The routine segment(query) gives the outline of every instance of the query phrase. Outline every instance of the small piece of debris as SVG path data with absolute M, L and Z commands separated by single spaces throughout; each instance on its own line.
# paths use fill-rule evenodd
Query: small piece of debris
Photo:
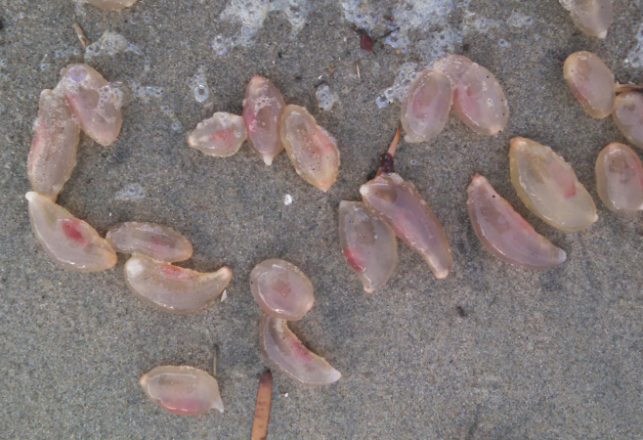
M 77 37 L 84 49 L 90 44 L 89 41 L 81 27 L 77 23 L 73 23 L 72 26 L 75 33 Z
M 227 296 L 227 290 L 224 290 L 224 291 L 221 296 L 221 302 L 224 302 L 227 298 L 228 294 Z
M 258 389 L 254 416 L 251 434 L 251 440 L 259 440 L 266 439 L 267 435 L 270 412 L 271 404 L 271 399 L 273 380 L 270 370 L 267 370 L 262 376 L 260 380 Z
M 291 205 L 293 201 L 293 199 L 291 195 L 290 194 L 286 194 L 284 197 L 284 204 L 287 206 Z
M 369 35 L 365 33 L 361 33 L 360 38 L 360 48 L 367 51 L 372 52 L 373 50 L 374 44 L 372 39 Z

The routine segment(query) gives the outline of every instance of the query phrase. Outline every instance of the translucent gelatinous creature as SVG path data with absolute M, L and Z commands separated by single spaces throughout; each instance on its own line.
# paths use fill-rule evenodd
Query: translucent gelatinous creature
M 69 179 L 76 164 L 76 156 L 79 139 L 80 128 L 75 118 L 71 113 L 65 99 L 56 95 L 50 90 L 43 90 L 40 96 L 39 113 L 36 123 L 34 136 L 29 154 L 27 168 L 29 177 L 33 190 L 55 201 L 65 182 Z
M 307 276 L 296 266 L 286 261 L 277 259 L 268 259 L 255 266 L 250 275 L 251 293 L 264 312 L 274 317 L 290 321 L 300 320 L 314 306 L 313 285 Z
M 397 264 L 397 240 L 394 231 L 387 224 L 368 209 L 363 203 L 355 202 L 341 201 L 339 209 L 339 225 L 340 241 L 345 259 L 358 276 L 366 293 L 372 293 L 386 284 L 390 278 Z
M 61 71 L 61 80 L 55 90 L 60 91 L 66 97 L 72 112 L 78 120 L 83 131 L 100 145 L 109 146 L 116 140 L 120 132 L 122 124 L 122 94 L 120 90 L 106 81 L 102 75 L 89 65 L 83 64 L 71 64 Z
M 266 165 L 271 165 L 275 157 L 284 149 L 279 133 L 279 120 L 286 105 L 282 95 L 269 79 L 257 75 L 252 77 L 247 87 L 243 107 L 242 115 L 250 145 L 264 161 Z
M 46 252 L 53 261 L 66 269 L 81 272 L 88 272 L 105 270 L 110 268 L 116 264 L 117 257 L 115 252 L 106 240 L 100 237 L 96 230 L 87 223 L 75 217 L 65 209 L 55 203 L 50 199 L 35 192 L 28 192 L 25 197 L 28 201 L 31 223 L 34 234 Z
M 566 0 L 565 2 L 569 8 L 572 19 L 577 28 L 587 35 L 593 37 L 597 37 L 602 39 L 606 38 L 608 29 L 613 19 L 613 0 Z
M 577 178 L 573 170 L 562 157 L 553 152 L 550 148 L 526 138 L 518 137 L 512 140 L 509 154 L 511 181 L 520 198 L 530 210 L 544 221 L 554 227 L 567 232 L 584 230 L 590 227 L 598 218 L 595 205 L 591 196 Z
M 154 259 L 166 262 L 174 262 L 187 260 L 192 256 L 193 248 L 190 242 L 181 234 L 169 228 L 152 223 L 126 222 L 115 226 L 108 231 L 106 239 L 117 252 L 128 254 L 142 254 L 150 257 Z
M 218 157 L 228 157 L 236 154 L 246 139 L 246 131 L 243 118 L 234 114 L 223 112 L 216 112 L 213 116 L 199 123 L 194 131 L 189 134 L 187 141 L 190 147 L 197 149 L 207 155 Z
M 149 398 L 159 406 L 170 413 L 182 415 L 194 415 L 204 413 L 213 408 L 223 413 L 224 409 L 216 379 L 203 370 L 188 366 L 161 366 L 153 369 L 141 377 L 139 382 Z
M 401 122 L 405 132 L 405 141 L 410 143 L 425 142 L 437 136 L 443 129 L 447 122 L 453 99 L 453 94 L 450 81 L 444 73 L 435 69 L 427 69 L 418 74 L 411 85 L 402 103 L 401 112 Z
M 273 367 L 293 380 L 303 385 L 312 387 L 332 384 L 341 378 L 341 373 L 335 369 L 323 358 L 309 351 L 291 331 L 287 325 L 287 321 L 264 315 L 259 325 L 259 344 L 264 355 Z
M 287 105 L 282 115 L 280 125 L 280 136 L 287 153 L 298 175 L 315 187 L 325 192 L 329 190 L 336 180 L 339 171 L 340 159 L 335 139 L 322 127 L 318 125 L 316 121 L 305 108 L 295 105 Z
M 209 273 L 202 273 L 154 260 L 142 255 L 134 255 L 126 263 L 124 269 L 126 283 L 134 295 L 145 302 L 163 311 L 173 313 L 189 313 L 194 312 L 205 307 L 220 295 L 231 280 L 232 272 L 228 267 L 224 267 L 215 272 Z
M 447 277 L 452 267 L 453 262 L 450 250 L 443 228 L 413 184 L 405 181 L 398 173 L 385 173 L 361 186 L 360 191 L 364 203 L 393 228 L 397 236 L 419 254 L 426 261 L 436 278 L 443 279 Z
M 643 208 L 643 166 L 636 152 L 627 146 L 619 143 L 613 142 L 608 145 L 600 152 L 596 164 L 597 187 L 599 196 L 608 209 L 618 214 L 625 215 L 632 215 Z
M 571 54 L 565 61 L 563 71 L 564 77 L 573 94 L 587 113 L 594 118 L 600 119 L 605 118 L 610 115 L 614 106 L 616 85 L 614 77 L 612 73 L 602 60 L 590 52 L 582 51 Z
M 451 55 L 441 60 L 435 64 L 435 68 L 444 72 L 451 82 L 453 93 L 453 104 L 454 110 L 462 122 L 478 134 L 489 136 L 495 135 L 504 129 L 508 121 L 509 115 L 508 105 L 502 88 L 497 80 L 490 71 L 467 58 L 459 55 Z
M 543 270 L 563 263 L 566 259 L 566 253 L 555 246 L 545 238 L 536 232 L 532 226 L 512 208 L 510 204 L 500 196 L 483 176 L 475 174 L 468 189 L 468 197 L 467 206 L 471 222 L 475 232 L 485 248 L 494 255 L 505 262 L 533 270 Z
M 131 7 L 138 0 L 83 0 L 86 2 L 99 8 L 110 11 L 116 11 L 125 8 Z
M 612 115 L 615 122 L 619 129 L 628 140 L 634 145 L 643 149 L 643 94 L 637 92 L 631 91 L 620 94 L 616 97 L 614 108 Z

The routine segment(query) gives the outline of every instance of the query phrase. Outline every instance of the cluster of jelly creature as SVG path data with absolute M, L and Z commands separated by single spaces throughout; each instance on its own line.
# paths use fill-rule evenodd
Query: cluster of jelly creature
M 416 189 L 393 171 L 393 157 L 400 130 L 388 151 L 383 155 L 378 175 L 360 188 L 363 203 L 342 201 L 340 205 L 340 239 L 346 261 L 357 274 L 366 292 L 371 293 L 385 284 L 392 274 L 397 262 L 396 237 L 401 239 L 422 256 L 438 279 L 446 278 L 451 268 L 452 260 L 447 240 L 440 224 Z M 415 77 L 402 103 L 401 124 L 405 128 L 407 142 L 425 141 L 437 135 L 443 129 L 452 101 L 460 120 L 480 134 L 494 134 L 503 128 L 508 110 L 501 87 L 491 74 L 480 73 L 470 74 L 466 71 L 483 72 L 487 70 L 461 56 L 450 56 Z M 566 232 L 587 230 L 598 218 L 595 203 L 568 163 L 551 148 L 521 136 L 511 140 L 509 155 L 511 181 L 519 197 L 527 208 L 549 225 Z M 472 227 L 485 248 L 501 260 L 527 269 L 543 270 L 566 262 L 567 254 L 541 235 L 496 192 L 485 177 L 475 174 L 469 184 L 467 205 Z M 617 85 L 610 70 L 597 56 L 587 52 L 578 52 L 569 56 L 564 65 L 564 76 L 573 94 L 591 117 L 604 118 L 611 114 L 625 137 L 637 146 L 643 148 L 643 95 L 637 91 L 643 86 Z M 637 154 L 627 146 L 613 141 L 601 151 L 595 164 L 598 195 L 609 210 L 619 214 L 632 215 L 643 208 L 643 167 Z M 457 66 L 458 75 L 450 74 L 445 66 Z M 485 105 L 492 109 L 502 108 L 502 112 L 484 111 Z M 458 111 L 457 101 L 468 100 Z
M 193 252 L 192 244 L 181 234 L 166 227 L 151 223 L 125 222 L 112 227 L 103 239 L 93 227 L 56 204 L 57 196 L 74 170 L 81 130 L 102 146 L 110 146 L 117 138 L 122 127 L 121 93 L 90 65 L 73 63 L 62 70 L 60 83 L 52 90 L 44 90 L 41 95 L 38 117 L 28 161 L 28 173 L 33 189 L 26 195 L 33 232 L 51 259 L 68 270 L 87 272 L 107 270 L 117 263 L 117 253 L 131 255 L 123 267 L 126 285 L 138 299 L 167 313 L 191 313 L 206 307 L 222 294 L 232 278 L 232 272 L 227 266 L 210 273 L 201 273 L 171 264 L 189 259 Z M 293 105 L 286 106 L 282 95 L 268 79 L 254 75 L 248 85 L 242 116 L 219 112 L 201 123 L 188 135 L 188 144 L 211 156 L 225 157 L 236 153 L 246 139 L 266 164 L 270 165 L 275 157 L 285 148 L 296 170 L 305 180 L 325 192 L 335 183 L 339 169 L 339 153 L 335 141 L 304 108 Z M 299 383 L 310 386 L 329 384 L 339 380 L 341 374 L 320 357 L 308 351 L 288 328 L 286 320 L 299 320 L 313 305 L 312 284 L 296 267 L 284 261 L 270 260 L 258 266 L 252 273 L 253 293 L 266 312 L 260 326 L 260 346 L 267 359 L 275 368 Z M 187 366 L 157 367 L 143 376 L 140 382 L 150 399 L 166 410 L 179 414 L 197 414 L 212 408 L 224 411 L 216 380 L 206 372 Z M 309 302 L 307 308 L 295 311 L 302 299 Z
M 404 140 L 409 143 L 426 142 L 440 134 L 447 122 L 451 106 L 462 122 L 478 134 L 492 136 L 503 130 L 509 118 L 509 110 L 503 90 L 493 74 L 485 68 L 463 56 L 451 55 L 435 63 L 433 68 L 427 69 L 415 75 L 412 83 L 402 103 L 401 112 L 401 123 L 405 131 Z
M 289 262 L 278 259 L 268 259 L 257 265 L 250 273 L 250 286 L 253 297 L 264 313 L 259 326 L 259 344 L 263 353 L 273 367 L 295 381 L 306 386 L 322 386 L 336 382 L 341 378 L 341 374 L 329 365 L 327 361 L 306 349 L 288 327 L 286 322 L 301 320 L 314 304 L 313 285 L 306 275 L 298 268 Z
M 285 149 L 287 154 L 297 173 L 307 182 L 323 191 L 328 191 L 336 180 L 340 166 L 339 152 L 335 139 L 321 126 L 305 108 L 295 105 L 286 105 L 283 96 L 269 79 L 259 76 L 253 76 L 247 87 L 241 116 L 223 112 L 217 112 L 211 117 L 199 123 L 196 128 L 188 137 L 188 145 L 208 155 L 218 157 L 228 157 L 235 154 L 247 138 L 250 145 L 266 165 L 270 166 L 275 158 Z
M 59 85 L 41 93 L 34 137 L 28 159 L 28 175 L 33 189 L 26 195 L 33 232 L 52 261 L 69 270 L 85 272 L 106 270 L 116 265 L 118 253 L 131 255 L 124 267 L 125 282 L 133 294 L 147 304 L 167 313 L 191 313 L 206 307 L 222 294 L 233 275 L 228 266 L 211 273 L 201 273 L 171 264 L 191 258 L 193 250 L 191 243 L 177 231 L 152 223 L 127 222 L 116 225 L 102 238 L 95 229 L 56 203 L 57 196 L 74 170 L 81 131 L 104 147 L 116 141 L 123 123 L 121 91 L 88 64 L 71 64 L 62 70 Z M 369 294 L 385 286 L 397 265 L 397 237 L 422 256 L 437 279 L 446 279 L 454 263 L 444 229 L 416 188 L 394 171 L 394 156 L 400 136 L 399 128 L 387 152 L 382 155 L 377 176 L 360 187 L 361 202 L 341 201 L 339 208 L 339 236 L 344 257 Z M 210 156 L 228 157 L 238 152 L 245 140 L 268 166 L 284 148 L 297 173 L 307 182 L 325 192 L 335 183 L 339 170 L 339 153 L 335 140 L 302 106 L 286 105 L 282 95 L 269 79 L 254 75 L 247 86 L 242 115 L 219 112 L 199 124 L 187 137 L 188 145 Z M 452 108 L 461 121 L 479 135 L 493 136 L 503 130 L 510 114 L 503 89 L 491 72 L 463 56 L 451 55 L 434 63 L 433 67 L 416 74 L 402 103 L 400 119 L 407 143 L 426 142 L 442 132 Z M 326 386 L 339 380 L 342 375 L 325 360 L 308 350 L 288 327 L 287 322 L 300 320 L 314 306 L 313 285 L 303 272 L 287 261 L 271 259 L 259 263 L 250 274 L 250 291 L 263 312 L 259 327 L 259 347 L 271 365 L 290 379 L 305 386 Z M 568 233 L 588 229 L 598 219 L 594 201 L 565 160 L 551 148 L 518 136 L 511 141 L 509 156 L 511 182 L 524 206 L 548 224 Z M 468 188 L 468 210 L 472 227 L 485 248 L 501 260 L 528 269 L 543 270 L 565 262 L 567 254 L 543 237 L 503 199 L 483 176 L 475 174 Z M 587 114 L 598 119 L 611 115 L 622 133 L 633 144 L 643 149 L 643 86 L 618 85 L 608 67 L 592 53 L 580 52 L 570 55 L 564 66 L 564 78 Z M 151 400 L 174 414 L 198 414 L 213 409 L 224 412 L 217 381 L 205 371 L 188 366 L 160 366 L 141 376 L 140 384 Z M 637 154 L 627 146 L 613 141 L 600 152 L 595 166 L 599 198 L 616 214 L 631 215 L 643 208 L 643 166 Z M 565 0 L 575 23 L 585 34 L 604 38 L 612 18 L 612 0 Z M 137 0 L 85 0 L 103 9 L 115 10 L 131 6 Z

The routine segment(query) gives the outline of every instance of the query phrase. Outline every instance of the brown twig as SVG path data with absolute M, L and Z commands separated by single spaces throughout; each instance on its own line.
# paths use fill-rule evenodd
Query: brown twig
M 267 437 L 267 432 L 270 413 L 271 401 L 273 378 L 270 370 L 266 370 L 263 374 L 260 380 L 257 395 L 255 411 L 251 434 L 251 440 L 265 440 Z
M 385 153 L 381 155 L 380 160 L 380 164 L 379 169 L 376 175 L 377 177 L 383 173 L 394 173 L 394 162 L 393 158 L 395 154 L 399 142 L 400 132 L 400 126 L 398 125 L 395 135 L 388 149 Z
M 623 93 L 633 91 L 643 91 L 643 84 L 617 84 L 616 89 L 616 93 Z
M 392 157 L 393 157 L 396 151 L 399 142 L 400 132 L 400 127 L 398 124 L 395 135 L 386 153 Z
M 72 26 L 75 33 L 80 42 L 84 50 L 89 45 L 89 41 L 81 27 L 76 23 L 73 23 Z

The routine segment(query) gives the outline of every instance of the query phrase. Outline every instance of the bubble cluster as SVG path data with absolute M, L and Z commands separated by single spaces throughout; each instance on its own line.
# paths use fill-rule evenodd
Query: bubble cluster
M 643 24 L 642 22 L 638 29 L 635 37 L 637 42 L 635 46 L 631 50 L 628 55 L 626 61 L 631 67 L 635 68 L 639 68 L 643 67 Z
M 419 63 L 409 62 L 402 65 L 399 71 L 394 84 L 383 92 L 376 100 L 376 103 L 379 108 L 384 108 L 394 102 L 399 104 L 406 94 L 413 80 L 416 76 L 418 72 L 429 66 Z
M 116 193 L 114 197 L 116 200 L 123 201 L 135 201 L 142 200 L 146 195 L 146 189 L 138 183 L 128 185 L 121 190 Z
M 174 131 L 179 132 L 183 132 L 183 126 L 181 122 L 180 122 L 172 108 L 167 104 L 162 104 L 160 107 L 161 111 L 171 120 L 170 128 Z
M 173 131 L 182 132 L 184 129 L 182 124 L 169 104 L 164 102 L 165 94 L 163 87 L 153 86 L 144 86 L 133 80 L 129 85 L 133 97 L 145 103 L 156 102 L 160 103 L 159 107 L 162 113 L 170 119 L 170 127 Z
M 430 61 L 453 51 L 456 45 L 460 43 L 462 38 L 461 33 L 452 28 L 449 22 L 449 18 L 454 9 L 454 2 L 450 0 L 403 0 L 396 3 L 391 10 L 368 0 L 343 0 L 341 4 L 346 19 L 370 34 L 388 34 L 384 43 L 405 53 L 411 48 L 411 35 L 421 35 L 420 39 L 413 42 L 418 52 L 426 61 Z
M 226 38 L 221 35 L 217 35 L 214 39 L 212 47 L 216 55 L 221 56 L 226 54 L 228 50 L 228 47 L 234 47 L 234 42 L 232 38 Z
M 130 85 L 130 88 L 134 97 L 139 99 L 144 102 L 148 102 L 152 99 L 159 99 L 164 96 L 164 92 L 162 87 L 152 86 L 143 86 L 136 82 L 132 82 Z
M 508 25 L 515 28 L 523 28 L 532 26 L 535 22 L 534 18 L 517 12 L 513 12 L 507 21 Z
M 84 58 L 87 63 L 93 58 L 101 55 L 106 56 L 114 56 L 120 53 L 133 53 L 137 55 L 142 55 L 142 50 L 132 43 L 129 42 L 126 38 L 119 34 L 110 30 L 106 30 L 100 38 L 100 39 L 86 47 Z
M 337 94 L 333 92 L 327 84 L 321 84 L 317 89 L 315 95 L 318 102 L 318 107 L 324 111 L 328 111 L 332 109 L 333 105 L 339 101 L 339 98 Z
M 63 58 L 67 58 L 80 55 L 81 53 L 79 49 L 75 47 L 68 47 L 70 48 L 62 49 L 58 49 L 54 51 L 54 59 L 57 60 Z
M 465 17 L 463 29 L 465 34 L 468 34 L 472 32 L 476 32 L 485 33 L 491 30 L 496 30 L 504 27 L 506 22 L 502 21 L 488 18 L 472 12 L 465 12 Z
M 120 87 L 117 83 L 110 83 L 106 85 L 101 87 L 96 90 L 99 96 L 99 106 L 104 106 L 108 104 L 113 104 L 114 109 L 118 110 L 122 107 L 123 99 L 123 93 Z
M 275 11 L 283 13 L 292 26 L 292 36 L 297 35 L 306 24 L 310 8 L 307 0 L 230 0 L 219 17 L 219 21 L 232 23 L 239 26 L 239 30 L 231 36 L 216 35 L 212 46 L 216 55 L 224 55 L 231 49 L 238 46 L 249 46 L 253 44 L 256 35 L 263 25 L 268 13 Z

